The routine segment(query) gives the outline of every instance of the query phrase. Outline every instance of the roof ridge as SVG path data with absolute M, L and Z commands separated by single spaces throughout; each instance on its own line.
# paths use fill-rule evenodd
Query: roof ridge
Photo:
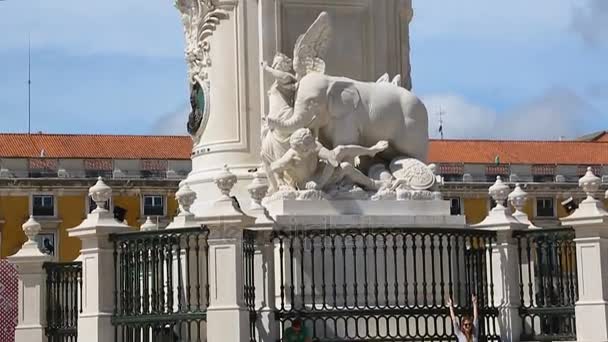
M 519 140 L 513 139 L 511 140 L 505 139 L 447 139 L 429 139 L 430 142 L 445 142 L 449 143 L 458 142 L 474 142 L 507 143 L 573 143 L 580 144 L 578 143 L 588 144 L 592 144 L 605 143 L 608 141 L 590 141 L 568 140 Z
M 79 133 L 1 133 L 0 131 L 0 136 L 26 136 L 30 137 L 43 136 L 66 136 L 77 137 L 81 136 L 86 137 L 138 137 L 149 138 L 153 137 L 166 138 L 189 138 L 189 135 L 150 135 L 128 134 L 108 134 L 86 133 L 83 134 Z

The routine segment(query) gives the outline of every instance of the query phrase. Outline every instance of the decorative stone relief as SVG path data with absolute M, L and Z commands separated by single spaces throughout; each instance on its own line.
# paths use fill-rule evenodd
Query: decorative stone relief
M 324 75 L 326 65 L 323 59 L 333 31 L 328 13 L 323 12 L 304 34 L 299 37 L 295 45 L 293 60 L 281 53 L 277 53 L 271 65 L 262 62 L 263 69 L 274 77 L 275 81 L 269 92 L 269 112 L 262 121 L 262 159 L 270 185 L 270 197 L 277 198 L 316 199 L 321 198 L 346 199 L 382 199 L 386 198 L 435 199 L 442 198 L 435 188 L 441 181 L 435 174 L 433 169 L 425 164 L 428 147 L 428 121 L 426 109 L 420 100 L 400 86 L 401 78 L 398 74 L 391 80 L 387 73 L 374 82 L 362 82 L 346 78 Z M 377 164 L 366 170 L 361 162 L 362 158 Z M 395 127 L 390 131 L 379 127 Z M 375 145 L 367 147 L 369 143 L 375 141 Z
M 222 5 L 219 0 L 175 0 L 175 7 L 179 10 L 184 28 L 186 45 L 185 54 L 188 67 L 188 77 L 191 88 L 190 102 L 192 109 L 188 121 L 187 128 L 196 145 L 199 142 L 209 119 L 210 107 L 210 85 L 208 71 L 212 64 L 210 38 L 221 21 L 228 18 L 230 5 Z

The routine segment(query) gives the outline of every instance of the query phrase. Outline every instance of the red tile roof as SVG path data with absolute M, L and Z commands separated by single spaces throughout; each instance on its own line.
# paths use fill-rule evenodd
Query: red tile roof
M 437 163 L 455 163 L 459 162 L 470 163 L 480 163 L 487 164 L 494 163 L 495 157 L 499 157 L 500 163 L 523 164 L 548 164 L 577 165 L 608 164 L 608 143 L 602 142 L 562 141 L 514 141 L 492 140 L 435 140 L 430 143 L 429 161 Z
M 44 150 L 44 156 L 50 158 L 73 158 L 86 159 L 91 158 L 106 159 L 189 159 L 192 147 L 192 139 L 187 136 L 144 136 L 122 135 L 79 135 L 57 134 L 0 134 L 0 158 L 36 158 L 41 156 L 41 151 Z
M 79 135 L 57 134 L 0 134 L 0 158 L 38 158 L 44 148 L 44 156 L 49 158 L 110 159 L 164 159 L 183 160 L 190 159 L 192 142 L 189 136 L 144 136 L 122 135 Z M 428 161 L 436 163 L 468 163 L 493 164 L 498 154 L 501 163 L 522 164 L 537 164 L 608 165 L 608 143 L 600 141 L 516 141 L 494 140 L 431 140 Z

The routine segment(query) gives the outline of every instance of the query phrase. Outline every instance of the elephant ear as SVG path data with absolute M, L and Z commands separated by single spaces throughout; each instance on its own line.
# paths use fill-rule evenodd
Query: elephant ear
M 341 118 L 354 112 L 359 107 L 361 100 L 360 94 L 356 87 L 355 88 L 351 82 L 336 82 L 329 88 L 328 93 L 330 116 L 337 118 Z

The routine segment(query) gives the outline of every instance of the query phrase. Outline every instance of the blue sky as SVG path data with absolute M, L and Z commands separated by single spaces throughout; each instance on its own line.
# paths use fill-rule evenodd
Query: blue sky
M 444 129 L 448 138 L 491 138 L 546 139 L 571 138 L 591 131 L 608 129 L 608 46 L 608 1 L 604 0 L 414 0 L 415 15 L 411 27 L 411 42 L 414 91 L 423 98 L 429 110 L 431 135 L 436 136 L 439 109 L 446 111 Z M 0 132 L 23 132 L 27 130 L 27 40 L 30 31 L 32 50 L 32 131 L 58 133 L 185 134 L 184 124 L 188 101 L 181 22 L 170 0 L 110 0 L 87 2 L 72 0 L 7 0 L 0 3 Z

